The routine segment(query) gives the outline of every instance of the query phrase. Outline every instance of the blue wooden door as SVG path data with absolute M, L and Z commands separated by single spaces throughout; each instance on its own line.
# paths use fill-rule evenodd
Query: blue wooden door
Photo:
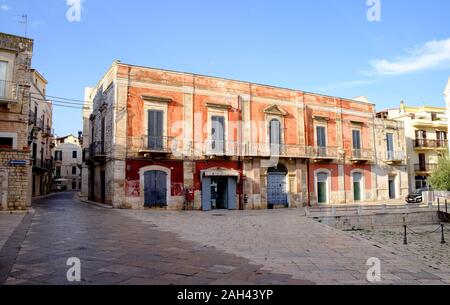
M 268 174 L 267 192 L 268 198 L 268 205 L 280 205 L 287 206 L 288 204 L 286 188 L 286 173 L 282 172 L 274 172 Z
M 212 209 L 211 202 L 211 178 L 205 177 L 202 180 L 202 210 L 206 211 L 210 211 Z
M 145 199 L 144 207 L 154 207 L 158 206 L 162 207 L 167 206 L 167 174 L 162 171 L 149 171 L 144 174 L 145 181 L 144 182 L 144 201 Z
M 228 180 L 228 185 L 227 190 L 228 194 L 227 198 L 228 202 L 228 208 L 229 210 L 233 210 L 237 209 L 236 196 L 237 183 L 237 179 L 234 177 L 229 177 Z
M 148 113 L 148 148 L 151 150 L 159 151 L 163 150 L 163 111 L 150 110 Z

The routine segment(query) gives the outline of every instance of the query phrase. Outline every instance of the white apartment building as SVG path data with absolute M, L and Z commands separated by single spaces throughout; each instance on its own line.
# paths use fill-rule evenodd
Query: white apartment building
M 404 121 L 408 161 L 408 169 L 410 185 L 411 190 L 427 187 L 429 186 L 428 177 L 437 167 L 439 156 L 443 154 L 448 147 L 448 124 L 446 108 L 428 106 L 416 107 L 408 106 L 401 101 L 400 108 L 387 110 L 387 118 L 398 121 Z
M 54 177 L 56 182 L 62 185 L 64 190 L 81 190 L 81 176 L 82 154 L 79 138 L 71 135 L 63 137 L 56 138 L 55 155 L 54 157 L 55 167 Z

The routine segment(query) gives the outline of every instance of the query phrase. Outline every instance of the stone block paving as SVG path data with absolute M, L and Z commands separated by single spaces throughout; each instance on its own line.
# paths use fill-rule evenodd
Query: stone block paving
M 403 245 L 404 235 L 403 228 L 393 228 L 380 230 L 366 231 L 352 231 L 350 233 L 368 240 L 383 244 L 395 249 L 396 252 L 404 256 L 414 256 L 419 258 L 438 269 L 446 269 L 450 268 L 450 224 L 445 224 L 444 239 L 446 240 L 446 244 L 441 244 L 441 231 L 438 225 L 420 226 L 411 226 L 411 230 L 407 229 L 407 237 L 408 245 Z M 450 284 L 449 280 L 445 281 Z
M 183 240 L 192 241 L 234 255 L 248 259 L 251 263 L 264 266 L 263 270 L 274 273 L 291 275 L 294 279 L 305 279 L 320 284 L 367 284 L 367 260 L 373 256 L 381 260 L 381 284 L 450 284 L 450 267 L 443 265 L 436 265 L 419 257 L 413 253 L 406 253 L 391 247 L 386 243 L 370 240 L 331 228 L 305 217 L 303 211 L 292 209 L 285 210 L 190 212 L 167 212 L 122 210 L 121 214 L 155 225 L 161 230 L 174 233 Z
M 25 214 L 22 213 L 18 214 L 10 214 L 6 212 L 0 212 L 0 249 L 1 249 L 15 229 L 19 224 L 22 220 Z
M 294 278 L 290 275 L 263 270 L 261 265 L 250 263 L 248 259 L 218 250 L 207 244 L 179 239 L 176 234 L 161 230 L 150 223 L 123 215 L 120 211 L 96 207 L 76 201 L 71 194 L 61 194 L 39 201 L 34 206 L 36 212 L 21 223 L 20 230 L 15 231 L 8 240 L 7 245 L 0 252 L 0 266 L 7 271 L 0 283 L 11 285 L 29 284 L 40 285 L 54 284 L 69 285 L 66 275 L 69 268 L 66 264 L 68 258 L 75 257 L 81 259 L 81 285 L 98 284 L 134 284 L 139 285 L 158 284 L 181 284 L 185 285 L 202 284 L 314 284 L 313 281 L 304 280 L 298 277 Z

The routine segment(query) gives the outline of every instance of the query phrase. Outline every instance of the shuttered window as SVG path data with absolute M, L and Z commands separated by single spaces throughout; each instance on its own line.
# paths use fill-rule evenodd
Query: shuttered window
M 148 148 L 152 150 L 163 150 L 163 111 L 149 110 L 148 113 Z
M 318 126 L 316 127 L 317 141 L 317 146 L 322 148 L 327 146 L 326 139 L 326 128 L 322 126 Z
M 213 152 L 221 153 L 224 152 L 225 136 L 225 126 L 224 117 L 222 116 L 212 116 L 211 119 L 211 148 Z

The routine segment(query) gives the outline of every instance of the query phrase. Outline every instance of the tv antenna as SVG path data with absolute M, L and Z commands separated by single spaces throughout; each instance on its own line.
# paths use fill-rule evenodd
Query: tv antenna
M 24 26 L 24 34 L 25 38 L 27 36 L 28 22 L 28 16 L 27 14 L 23 14 L 21 15 L 16 15 L 16 16 L 21 18 L 22 19 L 18 21 L 19 24 L 23 24 Z

